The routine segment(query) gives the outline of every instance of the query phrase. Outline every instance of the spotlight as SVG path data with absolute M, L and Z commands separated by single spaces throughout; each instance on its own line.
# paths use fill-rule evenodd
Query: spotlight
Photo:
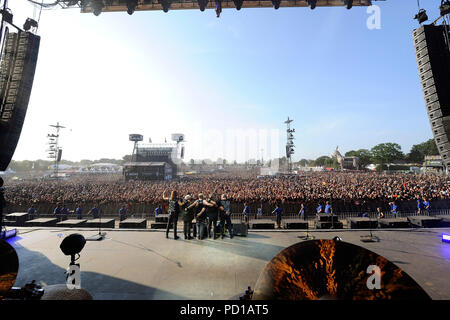
M 443 234 L 442 237 L 442 241 L 445 242 L 450 243 L 450 234 Z
M 12 24 L 13 24 L 13 15 L 10 9 L 7 8 L 6 10 L 1 9 L 0 12 L 0 13 L 2 16 L 4 21 L 9 23 Z
M 233 0 L 234 3 L 237 10 L 240 10 L 241 9 L 243 4 L 243 0 Z
M 317 0 L 307 0 L 308 7 L 309 5 L 312 10 L 316 8 L 317 2 Z
M 34 20 L 30 18 L 27 18 L 25 23 L 24 23 L 23 27 L 25 31 L 29 31 L 31 28 L 32 27 L 38 28 L 36 27 L 38 27 L 38 23 Z
M 222 11 L 222 0 L 217 0 L 215 1 L 216 3 L 216 7 L 215 11 L 216 11 L 217 18 L 219 18 Z
M 441 16 L 442 16 L 446 15 L 450 13 L 450 1 L 446 0 L 448 1 L 443 1 L 441 2 L 440 11 Z
M 279 9 L 281 2 L 281 0 L 272 0 L 272 3 L 274 7 L 274 9 L 277 9 L 275 10 Z
M 419 24 L 421 24 L 429 19 L 428 18 L 428 17 L 426 13 L 426 10 L 422 9 L 420 9 L 418 13 L 414 16 L 414 19 L 418 20 Z
M 209 1 L 207 0 L 199 0 L 197 1 L 200 8 L 200 12 L 201 11 L 203 12 L 206 8 L 207 5 Z
M 127 6 L 127 13 L 130 15 L 132 15 L 136 9 L 136 8 L 138 4 L 138 0 L 127 0 L 126 4 Z
M 171 3 L 170 0 L 158 0 L 158 1 L 161 5 L 163 9 L 164 12 L 167 13 L 169 11 Z
M 99 16 L 102 11 L 102 10 L 104 7 L 103 1 L 101 0 L 95 0 L 97 1 L 92 1 L 91 4 L 92 9 L 95 16 Z
M 353 5 L 353 0 L 343 0 L 343 2 L 347 9 L 351 9 Z

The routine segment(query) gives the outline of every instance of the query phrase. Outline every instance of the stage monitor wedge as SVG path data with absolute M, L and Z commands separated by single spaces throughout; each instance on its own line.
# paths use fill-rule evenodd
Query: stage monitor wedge
M 20 32 L 18 33 L 7 33 L 1 58 L 0 71 L 0 171 L 5 171 L 9 164 L 13 156 L 20 137 L 26 114 L 31 93 L 37 61 L 40 42 L 40 37 L 29 32 Z

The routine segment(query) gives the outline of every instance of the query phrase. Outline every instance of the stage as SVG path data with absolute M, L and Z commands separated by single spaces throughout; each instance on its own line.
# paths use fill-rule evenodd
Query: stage
M 173 231 L 167 240 L 163 231 L 151 230 L 135 230 L 101 229 L 108 233 L 104 241 L 88 241 L 85 246 L 77 263 L 81 265 L 81 286 L 89 291 L 95 299 L 116 299 L 120 300 L 135 299 L 236 299 L 249 285 L 253 288 L 260 273 L 271 258 L 284 248 L 301 241 L 298 237 L 306 235 L 305 231 L 293 230 L 250 230 L 248 237 L 241 237 L 185 241 L 179 232 L 180 239 L 173 240 Z M 380 238 L 380 242 L 366 243 L 360 241 L 360 237 L 370 234 L 368 230 L 312 230 L 308 232 L 317 239 L 331 239 L 337 235 L 344 241 L 362 246 L 383 256 L 399 266 L 420 284 L 432 299 L 450 299 L 450 278 L 448 274 L 450 267 L 450 244 L 441 242 L 442 232 L 450 233 L 450 229 L 423 229 L 381 230 L 373 233 Z M 70 259 L 60 251 L 59 246 L 64 237 L 72 233 L 79 233 L 87 237 L 99 233 L 96 229 L 58 228 L 31 228 L 21 227 L 18 236 L 7 241 L 15 247 L 18 254 L 20 264 L 18 277 L 15 286 L 21 286 L 34 279 L 45 285 L 65 283 L 65 275 Z

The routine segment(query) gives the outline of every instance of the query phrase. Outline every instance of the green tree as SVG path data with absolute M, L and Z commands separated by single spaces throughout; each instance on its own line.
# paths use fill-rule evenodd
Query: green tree
M 352 156 L 358 157 L 359 161 L 359 165 L 360 167 L 364 167 L 370 164 L 371 163 L 372 155 L 371 151 L 370 151 L 366 149 L 360 149 L 358 150 L 352 150 L 345 153 L 345 156 L 351 157 Z
M 433 155 L 439 155 L 439 152 L 436 144 L 434 139 L 429 139 L 429 140 L 420 144 L 414 145 L 412 147 L 410 153 L 408 153 L 406 157 L 407 161 L 416 163 L 420 163 L 424 161 L 424 157 L 426 156 Z
M 387 142 L 389 143 L 382 143 L 375 146 L 371 149 L 372 157 L 373 162 L 377 164 L 391 163 L 391 162 L 404 159 L 404 155 L 399 144 L 393 143 Z
M 303 167 L 307 166 L 309 164 L 309 160 L 305 159 L 301 159 L 298 164 Z
M 317 166 L 323 166 L 327 163 L 332 163 L 332 158 L 331 158 L 327 156 L 322 156 L 318 158 L 314 161 L 316 167 Z

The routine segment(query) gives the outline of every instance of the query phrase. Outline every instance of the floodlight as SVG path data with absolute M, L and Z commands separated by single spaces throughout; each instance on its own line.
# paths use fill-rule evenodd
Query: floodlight
M 27 18 L 23 26 L 23 27 L 25 31 L 29 31 L 31 28 L 32 27 L 38 28 L 36 27 L 38 27 L 38 23 L 34 20 L 30 18 Z
M 420 9 L 418 13 L 414 16 L 414 19 L 418 20 L 419 24 L 421 24 L 429 19 L 428 18 L 428 17 L 426 13 L 426 10 L 422 9 Z

